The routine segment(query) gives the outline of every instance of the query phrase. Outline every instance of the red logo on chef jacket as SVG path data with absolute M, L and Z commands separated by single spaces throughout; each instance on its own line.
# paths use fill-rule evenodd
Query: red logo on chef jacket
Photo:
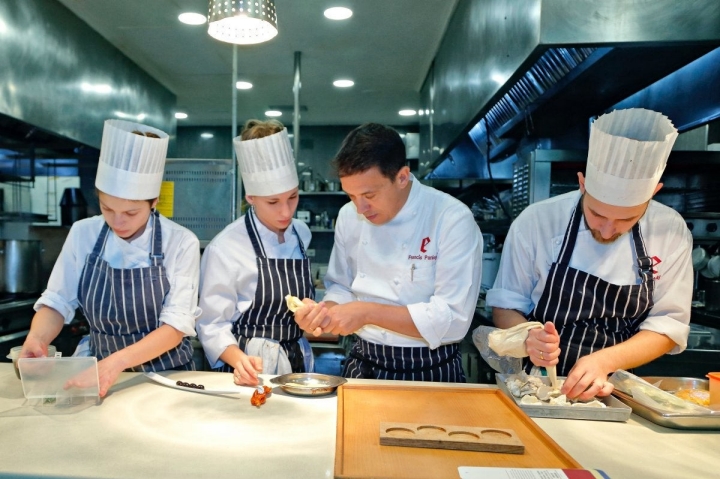
M 415 255 L 411 254 L 408 255 L 408 260 L 437 261 L 437 254 L 431 255 L 432 254 L 427 254 L 428 250 L 428 246 L 431 242 L 430 237 L 426 237 L 421 240 L 420 249 L 420 254 Z
M 652 267 L 653 267 L 652 271 L 653 275 L 657 275 L 653 277 L 655 280 L 659 280 L 661 276 L 660 274 L 659 276 L 657 269 L 654 268 L 662 262 L 662 261 L 659 257 L 655 256 L 654 256 L 651 258 L 653 262 Z

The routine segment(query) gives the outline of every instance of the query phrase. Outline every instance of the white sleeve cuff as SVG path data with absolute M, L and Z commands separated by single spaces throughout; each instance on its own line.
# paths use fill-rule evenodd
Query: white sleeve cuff
M 181 332 L 186 336 L 192 337 L 196 336 L 195 323 L 196 318 L 200 315 L 202 310 L 200 308 L 196 308 L 194 314 L 188 314 L 188 312 L 184 310 L 174 310 L 174 308 L 164 308 L 159 317 L 160 322 L 171 326 Z
M 326 291 L 322 301 L 331 301 L 340 304 L 345 304 L 356 300 L 356 298 L 352 292 L 348 291 L 341 287 L 336 285 L 331 285 Z
M 678 354 L 682 352 L 686 349 L 690 330 L 690 326 L 668 316 L 647 317 L 640 325 L 639 329 L 654 332 L 665 335 L 675 342 L 676 346 L 667 354 Z
M 487 292 L 486 299 L 487 306 L 519 311 L 526 315 L 532 311 L 533 307 L 533 303 L 527 298 L 515 292 L 503 289 L 497 289 L 493 288 Z
M 452 321 L 452 313 L 450 309 L 446 304 L 444 308 L 438 304 L 434 304 L 432 303 L 421 303 L 411 304 L 406 306 L 416 327 L 424 340 L 427 342 L 430 349 L 434 349 L 440 346 L 445 335 Z
M 75 317 L 76 308 L 61 296 L 53 291 L 45 290 L 33 306 L 34 310 L 37 311 L 44 306 L 49 307 L 57 311 L 63 316 L 65 324 L 69 324 Z
M 220 357 L 229 346 L 238 344 L 232 332 L 232 323 L 227 322 L 221 323 L 199 323 L 198 328 L 198 336 L 202 345 L 205 355 L 212 368 L 219 368 L 224 364 Z

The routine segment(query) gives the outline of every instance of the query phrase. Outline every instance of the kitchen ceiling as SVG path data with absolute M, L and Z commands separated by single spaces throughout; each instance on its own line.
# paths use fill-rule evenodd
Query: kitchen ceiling
M 419 109 L 419 92 L 458 0 L 276 0 L 279 35 L 263 45 L 238 46 L 238 80 L 248 81 L 255 85 L 251 90 L 237 90 L 239 122 L 256 117 L 262 118 L 266 110 L 279 109 L 284 113 L 279 119 L 288 125 L 292 122 L 293 102 L 294 51 L 301 51 L 301 125 L 354 125 L 369 121 L 398 125 L 417 124 L 418 118 L 398 115 L 400 109 Z M 178 21 L 177 16 L 185 11 L 207 14 L 208 0 L 58 0 L 177 96 L 177 111 L 188 113 L 188 119 L 178 120 L 178 126 L 209 125 L 230 125 L 232 94 L 232 46 L 213 39 L 207 33 L 207 25 L 189 26 Z M 324 9 L 342 5 L 353 10 L 353 17 L 343 21 L 332 21 L 323 16 Z M 354 80 L 355 86 L 345 89 L 333 87 L 332 82 L 340 78 Z

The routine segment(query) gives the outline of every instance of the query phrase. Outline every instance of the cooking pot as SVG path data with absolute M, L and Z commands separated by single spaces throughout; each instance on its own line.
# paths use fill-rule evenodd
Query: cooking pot
M 705 268 L 701 272 L 705 277 L 713 279 L 720 277 L 720 255 L 713 255 L 709 260 Z
M 0 291 L 8 293 L 36 293 L 42 290 L 42 243 L 38 240 L 0 240 Z
M 691 254 L 693 269 L 696 271 L 700 271 L 704 269 L 707 265 L 709 261 L 709 255 L 703 246 L 698 246 L 693 249 Z
M 318 180 L 313 180 L 307 179 L 302 181 L 302 190 L 305 192 L 314 192 L 318 191 Z
M 339 191 L 340 187 L 340 185 L 339 181 L 333 180 L 327 180 L 325 184 L 325 187 L 326 191 L 333 192 Z
M 720 311 L 720 279 L 712 279 L 704 277 L 700 286 L 701 288 L 705 290 L 705 307 L 706 311 Z

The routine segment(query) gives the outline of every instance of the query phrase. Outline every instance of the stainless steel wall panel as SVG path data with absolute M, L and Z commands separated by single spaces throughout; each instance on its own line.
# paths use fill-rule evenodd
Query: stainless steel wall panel
M 460 1 L 451 19 L 435 59 L 433 133 L 434 158 L 442 154 L 467 126 L 471 119 L 487 111 L 484 106 L 495 96 L 528 58 L 539 43 L 541 0 L 477 0 L 473 1 Z
M 0 82 L 0 112 L 15 118 L 94 147 L 100 147 L 103 121 L 110 118 L 123 118 L 140 121 L 168 132 L 171 136 L 171 153 L 174 146 L 175 124 L 174 113 L 176 96 L 147 74 L 86 24 L 55 0 L 0 1 L 0 62 L 2 74 Z
M 540 34 L 540 43 L 545 45 L 586 44 L 616 44 L 646 42 L 683 42 L 716 41 L 720 35 L 720 2 L 715 0 L 542 0 Z

